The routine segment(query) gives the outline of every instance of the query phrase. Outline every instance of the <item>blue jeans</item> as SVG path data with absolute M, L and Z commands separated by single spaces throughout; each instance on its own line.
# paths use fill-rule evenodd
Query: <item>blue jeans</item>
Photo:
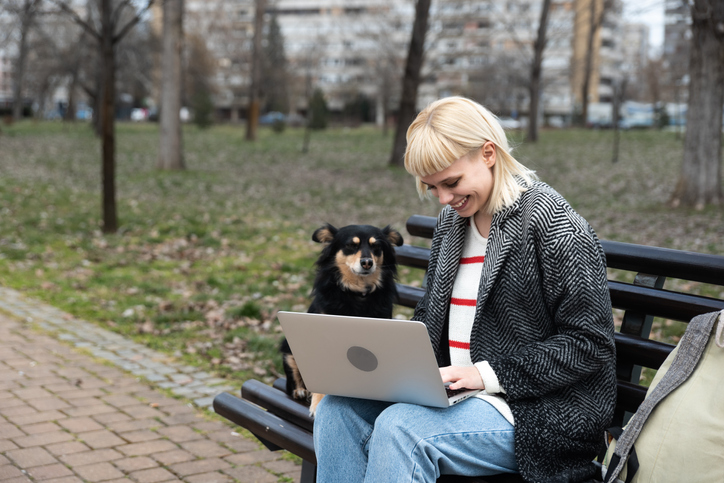
M 325 396 L 317 408 L 314 425 L 314 442 L 317 459 L 317 483 L 364 482 L 377 483 L 426 482 L 433 483 L 442 474 L 454 474 L 466 476 L 482 476 L 500 473 L 516 473 L 517 467 L 514 452 L 514 427 L 492 406 L 479 398 L 471 398 L 445 409 L 441 409 L 401 403 L 396 404 L 360 399 L 330 396 Z

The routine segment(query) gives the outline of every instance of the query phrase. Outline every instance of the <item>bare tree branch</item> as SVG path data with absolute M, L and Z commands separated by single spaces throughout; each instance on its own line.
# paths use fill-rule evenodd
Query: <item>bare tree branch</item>
M 96 41 L 101 42 L 101 37 L 99 33 L 91 24 L 84 20 L 65 2 L 61 0 L 51 0 L 54 4 L 60 8 L 62 12 L 71 17 L 71 19 L 93 37 Z

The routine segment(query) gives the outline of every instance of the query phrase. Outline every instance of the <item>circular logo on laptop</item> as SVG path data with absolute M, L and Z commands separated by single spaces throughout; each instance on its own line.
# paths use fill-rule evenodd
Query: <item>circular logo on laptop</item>
M 362 347 L 356 346 L 351 346 L 347 352 L 347 357 L 351 364 L 358 369 L 367 372 L 373 372 L 378 366 L 378 361 L 375 355 L 370 351 Z

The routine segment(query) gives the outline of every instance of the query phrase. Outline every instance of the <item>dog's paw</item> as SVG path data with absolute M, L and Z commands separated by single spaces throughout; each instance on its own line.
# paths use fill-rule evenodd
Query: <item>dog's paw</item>
M 303 388 L 298 388 L 293 391 L 292 397 L 295 399 L 302 400 L 309 400 L 312 395 L 309 391 Z
M 310 404 L 309 409 L 309 413 L 310 417 L 314 418 L 315 416 L 317 407 L 319 403 L 324 396 L 325 395 L 321 394 L 313 393 L 312 395 Z

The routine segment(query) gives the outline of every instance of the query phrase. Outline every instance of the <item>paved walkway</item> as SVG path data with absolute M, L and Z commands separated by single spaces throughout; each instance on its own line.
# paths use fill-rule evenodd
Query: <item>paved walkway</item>
M 207 409 L 214 395 L 224 390 L 237 390 L 194 368 L 175 364 L 171 359 L 49 306 L 26 298 L 15 291 L 0 286 L 0 483 L 34 482 L 73 483 L 89 482 L 128 483 L 178 482 L 209 483 L 299 481 L 301 467 L 262 447 L 256 440 L 238 435 L 234 426 L 208 414 Z M 170 397 L 157 388 L 165 388 L 181 398 Z

